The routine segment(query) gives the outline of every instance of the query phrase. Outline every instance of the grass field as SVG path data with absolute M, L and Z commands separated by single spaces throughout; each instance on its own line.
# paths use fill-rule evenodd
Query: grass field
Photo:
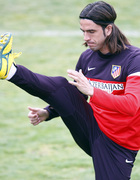
M 24 91 L 5 81 L 1 81 L 0 90 L 0 154 L 0 179 L 3 180 L 94 180 L 94 172 L 91 159 L 76 145 L 67 129 L 65 127 L 60 118 L 58 118 L 35 127 L 30 124 L 27 116 L 28 112 L 27 108 L 29 105 L 35 107 L 45 107 L 46 103 L 37 98 L 31 96 L 25 93 Z M 66 69 L 70 68 L 74 69 L 77 61 L 80 55 L 85 49 L 82 45 L 83 42 L 82 35 L 76 33 L 72 34 L 69 32 L 75 32 L 79 31 L 79 22 L 78 17 L 80 12 L 85 5 L 94 1 L 84 0 L 79 1 L 77 0 L 66 0 L 63 2 L 59 0 L 21 0 L 7 0 L 3 1 L 0 1 L 0 16 L 0 32 L 11 31 L 14 35 L 14 40 L 13 47 L 15 52 L 23 51 L 23 54 L 16 62 L 27 67 L 36 72 L 43 74 L 52 76 L 61 75 L 67 77 Z M 139 11 L 140 1 L 138 0 L 129 1 L 115 0 L 106 0 L 114 6 L 118 14 L 118 19 L 116 23 L 122 31 L 127 32 L 130 40 L 134 45 L 139 46 L 140 44 L 140 39 L 139 32 L 140 26 Z M 140 155 L 138 155 L 132 175 L 132 180 L 140 180 Z M 50 32 L 50 36 L 46 34 Z M 67 31 L 68 33 L 64 35 Z

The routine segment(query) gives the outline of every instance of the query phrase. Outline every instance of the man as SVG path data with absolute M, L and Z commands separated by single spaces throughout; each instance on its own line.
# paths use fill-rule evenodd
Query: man
M 116 17 L 116 13 L 112 6 L 102 1 L 99 1 L 94 3 L 87 5 L 80 14 L 80 28 L 83 32 L 84 36 L 85 45 L 89 47 L 80 57 L 76 67 L 76 71 L 72 70 L 68 70 L 68 76 L 74 80 L 69 82 L 64 77 L 49 77 L 34 73 L 24 67 L 13 63 L 14 57 L 19 55 L 12 54 L 11 48 L 12 40 L 12 35 L 8 33 L 2 36 L 0 47 L 1 51 L 0 58 L 1 62 L 0 75 L 1 79 L 6 79 L 33 95 L 38 97 L 51 105 L 43 109 L 29 107 L 30 112 L 28 116 L 32 124 L 36 125 L 46 120 L 46 121 L 58 116 L 61 116 L 63 121 L 70 131 L 75 141 L 86 153 L 92 157 L 95 171 L 96 180 L 126 180 L 130 179 L 132 169 L 135 158 L 140 147 L 140 95 L 139 91 L 140 85 L 140 49 L 132 46 L 114 23 Z M 90 96 L 90 100 L 89 103 L 85 100 Z

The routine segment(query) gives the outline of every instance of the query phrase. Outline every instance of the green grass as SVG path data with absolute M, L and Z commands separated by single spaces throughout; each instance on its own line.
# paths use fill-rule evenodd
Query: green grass
M 37 98 L 33 97 L 11 84 L 5 81 L 1 81 L 0 90 L 0 145 L 0 179 L 5 180 L 88 180 L 94 180 L 94 172 L 91 159 L 77 146 L 60 118 L 57 118 L 49 122 L 43 123 L 35 127 L 30 124 L 27 116 L 28 112 L 27 107 L 29 105 L 35 107 L 45 107 L 46 103 Z M 33 32 L 41 32 L 46 30 L 63 32 L 64 31 L 79 30 L 78 16 L 83 7 L 92 1 L 86 0 L 79 1 L 71 0 L 72 1 L 66 0 L 63 2 L 59 0 L 29 0 L 6 0 L 4 1 L 0 1 L 0 13 L 1 17 L 0 21 L 1 27 L 0 32 L 11 31 L 14 35 L 15 33 L 13 46 L 15 52 L 23 51 L 23 55 L 15 61 L 25 66 L 36 72 L 43 74 L 52 76 L 61 75 L 67 77 L 66 69 L 70 68 L 74 69 L 77 61 L 80 55 L 85 49 L 82 45 L 83 41 L 82 36 L 74 36 L 70 37 L 58 35 L 54 37 L 26 35 L 22 36 L 18 35 L 27 32 L 30 34 Z M 126 30 L 132 32 L 134 30 L 138 31 L 140 27 L 139 18 L 139 0 L 130 1 L 114 0 L 108 0 L 108 2 L 115 6 L 116 11 L 119 13 L 116 23 L 122 30 Z M 132 175 L 132 180 L 139 180 L 140 178 L 139 170 L 140 164 L 140 156 L 138 155 Z M 130 41 L 138 47 L 140 43 L 140 37 L 129 36 Z

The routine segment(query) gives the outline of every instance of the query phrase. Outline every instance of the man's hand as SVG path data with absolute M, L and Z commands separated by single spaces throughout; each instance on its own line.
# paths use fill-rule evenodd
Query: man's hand
M 77 87 L 79 90 L 80 91 L 84 94 L 86 95 L 93 96 L 94 90 L 94 89 L 89 83 L 89 82 L 85 76 L 83 75 L 82 70 L 78 70 L 80 71 L 78 72 L 74 70 L 67 70 L 68 74 L 68 76 L 74 80 L 75 80 L 75 82 L 73 81 L 69 81 L 69 83 Z
M 36 108 L 28 107 L 29 111 L 30 110 L 28 114 L 28 118 L 30 119 L 31 124 L 35 125 L 33 126 L 37 125 L 42 122 L 46 120 L 49 116 L 49 112 L 47 110 L 40 108 Z

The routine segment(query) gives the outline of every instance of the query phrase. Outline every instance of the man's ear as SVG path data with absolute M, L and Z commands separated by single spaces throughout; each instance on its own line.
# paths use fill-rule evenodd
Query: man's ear
M 105 32 L 106 36 L 109 36 L 111 34 L 112 30 L 112 25 L 110 24 L 105 28 Z

